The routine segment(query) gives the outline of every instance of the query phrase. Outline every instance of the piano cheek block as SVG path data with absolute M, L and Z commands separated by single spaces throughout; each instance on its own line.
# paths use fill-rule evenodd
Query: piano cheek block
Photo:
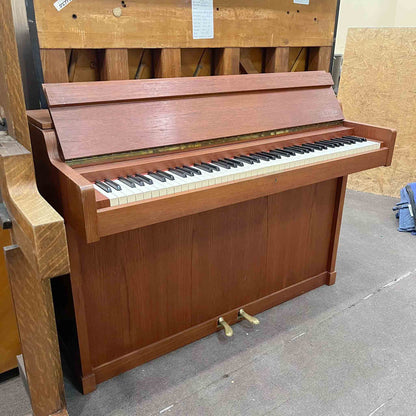
M 218 331 L 237 341 L 241 336 L 234 325 L 259 325 L 258 313 L 324 284 L 334 284 L 336 254 L 347 174 L 390 163 L 396 137 L 393 130 L 345 121 L 333 91 L 331 75 L 322 72 L 251 74 L 238 76 L 165 79 L 96 83 L 45 84 L 50 113 L 29 113 L 31 138 L 39 190 L 47 201 L 64 216 L 71 264 L 71 280 L 57 279 L 56 310 L 76 331 L 76 335 L 58 322 L 58 331 L 69 357 L 79 356 L 79 362 L 68 360 L 75 373 L 81 368 L 80 380 L 84 394 L 94 390 L 96 384 L 168 352 Z M 67 309 L 59 296 L 73 301 L 73 310 Z M 109 124 L 115 113 L 121 114 L 117 124 Z

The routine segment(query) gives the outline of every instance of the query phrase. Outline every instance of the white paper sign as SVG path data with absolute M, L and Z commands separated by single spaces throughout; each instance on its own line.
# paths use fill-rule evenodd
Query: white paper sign
M 73 0 L 58 0 L 56 1 L 55 1 L 54 5 L 57 10 L 60 11 L 69 4 Z
M 309 5 L 309 0 L 294 0 L 294 3 L 297 4 Z
M 213 10 L 213 0 L 192 0 L 192 15 L 193 37 L 195 39 L 210 39 L 214 38 Z

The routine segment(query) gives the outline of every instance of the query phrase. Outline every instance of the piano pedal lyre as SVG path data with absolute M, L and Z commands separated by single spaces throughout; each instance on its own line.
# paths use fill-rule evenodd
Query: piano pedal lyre
M 246 312 L 245 313 L 244 309 L 240 309 L 238 313 L 238 317 L 246 320 L 252 324 L 255 325 L 257 325 L 261 322 L 257 318 L 252 316 Z
M 223 317 L 220 317 L 218 320 L 218 325 L 223 327 L 225 334 L 228 337 L 232 337 L 233 335 L 233 330 L 229 324 L 225 321 Z

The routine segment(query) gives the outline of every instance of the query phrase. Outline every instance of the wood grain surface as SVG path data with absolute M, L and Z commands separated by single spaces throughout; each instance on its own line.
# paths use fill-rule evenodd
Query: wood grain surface
M 377 169 L 360 173 L 349 178 L 348 186 L 352 189 L 398 197 L 400 189 L 408 183 L 416 181 L 416 143 L 414 139 L 416 132 L 416 126 L 414 114 L 416 106 L 416 93 L 414 75 L 416 64 L 413 59 L 409 59 L 415 49 L 416 35 L 416 28 L 369 28 L 365 29 L 350 29 L 348 33 L 339 93 L 346 118 L 359 122 L 377 124 L 395 128 L 398 132 L 395 152 L 390 169 Z
M 306 281 L 313 276 L 325 276 L 320 285 L 327 281 L 327 268 L 332 240 L 332 224 L 337 195 L 337 178 L 286 192 L 269 197 L 256 199 L 122 233 L 117 233 L 92 244 L 87 244 L 69 229 L 68 238 L 71 256 L 71 280 L 83 369 L 83 376 L 89 378 L 94 373 L 97 382 L 103 381 L 108 373 L 107 367 L 116 362 L 116 372 L 125 370 L 128 356 L 159 342 L 165 342 L 162 354 L 194 339 L 185 335 L 173 343 L 169 343 L 168 339 L 210 321 L 209 332 L 216 331 L 211 321 L 220 315 Z
M 40 195 L 36 186 L 32 157 L 30 153 L 21 145 L 8 136 L 1 136 L 0 141 L 0 174 L 2 195 L 13 222 L 12 234 L 14 242 L 18 243 L 21 249 L 29 260 L 40 278 L 49 278 L 69 272 L 69 264 L 63 220 Z
M 8 132 L 27 149 L 30 149 L 30 140 L 28 127 L 26 117 L 26 112 L 17 48 L 16 43 L 11 4 L 10 0 L 0 0 L 0 15 L 2 19 L 2 23 L 0 26 L 0 117 L 6 116 Z M 9 25 L 4 23 L 9 21 Z
M 81 102 L 90 101 L 89 105 L 75 105 L 75 95 L 81 91 L 70 84 L 47 85 L 45 87 L 52 117 L 62 153 L 66 160 L 149 148 L 187 143 L 260 132 L 335 121 L 343 119 L 342 111 L 330 85 L 329 74 L 318 72 L 288 74 L 282 73 L 244 75 L 224 77 L 191 78 L 161 83 L 152 82 L 158 89 L 147 94 L 151 81 L 124 81 L 98 85 L 91 83 L 83 89 Z M 119 125 L 113 121 L 115 111 L 123 115 L 124 124 Z M 97 88 L 101 90 L 99 104 L 92 104 L 93 97 L 98 94 Z M 112 102 L 102 103 L 104 95 L 110 96 L 113 92 Z M 138 97 L 159 96 L 154 100 L 132 97 Z M 122 142 L 113 139 L 117 136 L 123 136 Z M 130 101 L 125 101 L 126 94 L 131 97 Z M 184 93 L 178 93 L 183 86 Z M 304 85 L 313 85 L 307 89 Z M 88 94 L 95 87 L 95 92 Z M 190 100 L 189 94 L 195 95 Z
M 52 298 L 49 279 L 40 280 L 21 250 L 16 246 L 10 246 L 5 249 L 6 260 L 18 325 L 28 383 L 30 390 L 32 408 L 35 416 L 48 416 L 56 413 L 62 415 L 66 414 L 63 380 Z
M 159 2 L 148 0 L 139 0 L 127 3 L 125 7 L 110 0 L 92 0 L 88 2 L 73 2 L 58 12 L 52 3 L 47 4 L 42 0 L 35 0 L 34 3 L 40 47 L 49 49 L 58 48 L 133 48 L 137 47 L 152 48 L 236 47 L 311 46 L 332 46 L 334 24 L 337 4 L 337 0 L 323 0 L 306 5 L 294 4 L 292 0 L 281 0 L 277 2 L 266 0 L 251 1 L 223 0 L 216 0 L 214 4 L 214 27 L 215 31 L 213 39 L 192 39 L 192 13 L 190 0 L 166 0 Z M 112 13 L 115 7 L 121 8 L 121 16 L 117 17 Z

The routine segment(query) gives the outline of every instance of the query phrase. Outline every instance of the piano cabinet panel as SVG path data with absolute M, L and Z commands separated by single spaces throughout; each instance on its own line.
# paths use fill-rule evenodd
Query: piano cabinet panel
M 268 248 L 267 277 L 264 283 L 263 296 L 293 285 L 328 270 L 328 257 L 332 240 L 333 217 L 335 213 L 338 179 L 331 180 L 287 191 L 269 196 L 268 201 Z
M 81 362 L 90 363 L 90 370 L 84 365 L 83 377 L 88 380 L 94 372 L 99 382 L 196 339 L 190 332 L 201 333 L 200 337 L 216 330 L 214 323 L 220 315 L 226 315 L 242 306 L 252 304 L 256 313 L 282 302 L 301 293 L 297 284 L 303 284 L 310 290 L 326 281 L 333 237 L 333 217 L 336 213 L 338 178 L 327 181 L 169 221 L 106 237 L 95 243 L 86 244 L 82 237 L 73 232 L 68 232 L 70 252 L 77 251 L 81 255 L 72 257 L 71 278 L 80 345 L 89 345 L 81 351 Z M 289 289 L 289 295 L 273 295 L 285 289 Z M 154 350 L 163 352 L 148 352 L 152 346 L 160 346 Z M 310 281 L 313 276 L 319 279 Z

